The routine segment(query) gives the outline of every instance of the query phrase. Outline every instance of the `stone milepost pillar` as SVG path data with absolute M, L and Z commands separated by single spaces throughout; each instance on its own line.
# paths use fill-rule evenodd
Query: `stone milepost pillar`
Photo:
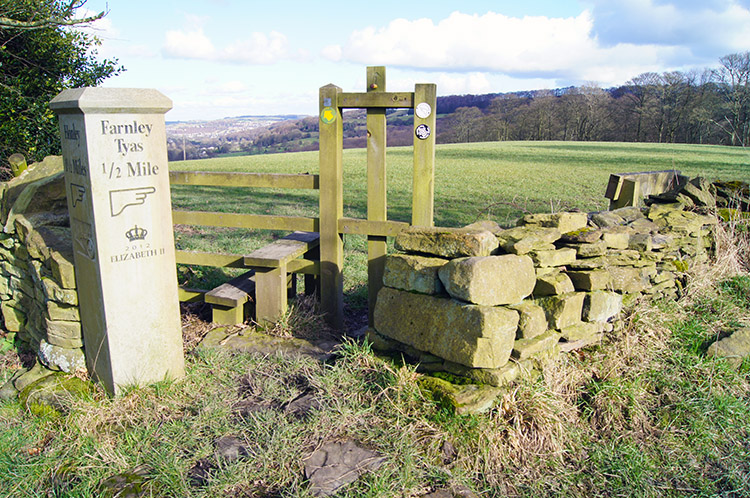
M 118 394 L 125 387 L 184 376 L 184 361 L 177 285 L 164 114 L 172 107 L 171 101 L 157 90 L 131 89 L 84 88 L 63 91 L 49 103 L 59 117 L 71 229 L 73 237 L 76 278 L 88 369 L 112 394 Z

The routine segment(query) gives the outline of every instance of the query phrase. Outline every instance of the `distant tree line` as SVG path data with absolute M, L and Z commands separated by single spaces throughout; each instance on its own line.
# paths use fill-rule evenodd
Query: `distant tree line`
M 750 51 L 721 57 L 719 68 L 688 72 L 643 73 L 619 87 L 604 89 L 594 85 L 498 94 L 438 96 L 437 143 L 524 140 L 603 141 L 713 144 L 750 146 Z M 230 154 L 256 154 L 318 150 L 318 118 L 313 116 L 203 140 L 169 140 L 169 160 L 191 159 Z M 387 144 L 391 146 L 410 145 L 413 141 L 412 114 L 404 109 L 389 109 Z M 360 110 L 344 113 L 344 148 L 366 147 L 366 113 Z
M 451 96 L 437 99 L 440 116 L 438 142 L 458 142 L 522 140 L 607 141 L 716 144 L 743 146 L 750 145 L 750 51 L 722 56 L 718 69 L 688 72 L 643 73 L 620 87 L 605 89 L 594 86 L 571 87 L 563 89 L 480 96 Z

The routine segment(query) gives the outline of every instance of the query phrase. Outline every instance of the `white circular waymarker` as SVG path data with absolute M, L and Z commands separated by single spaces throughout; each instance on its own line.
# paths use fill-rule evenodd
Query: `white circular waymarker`
M 429 117 L 432 111 L 431 107 L 427 102 L 422 102 L 417 105 L 415 111 L 416 116 L 421 119 L 425 119 L 425 118 Z

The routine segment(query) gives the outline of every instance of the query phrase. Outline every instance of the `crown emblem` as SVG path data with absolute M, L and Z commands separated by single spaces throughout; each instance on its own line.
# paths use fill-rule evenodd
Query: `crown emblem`
M 126 232 L 125 235 L 129 240 L 131 242 L 138 240 L 144 240 L 149 232 L 146 229 L 138 227 L 136 224 L 135 226 Z

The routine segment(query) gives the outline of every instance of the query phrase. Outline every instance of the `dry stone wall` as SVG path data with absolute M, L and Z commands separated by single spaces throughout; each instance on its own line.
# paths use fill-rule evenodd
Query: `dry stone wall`
M 376 349 L 400 351 L 418 359 L 422 369 L 448 372 L 499 387 L 536 368 L 538 362 L 553 355 L 598 343 L 605 333 L 619 327 L 622 308 L 639 296 L 674 299 L 681 293 L 681 276 L 691 265 L 708 260 L 713 242 L 712 229 L 718 221 L 714 214 L 703 214 L 716 207 L 713 186 L 697 178 L 674 192 L 651 197 L 646 208 L 627 207 L 605 212 L 589 213 L 572 212 L 526 215 L 513 228 L 503 229 L 493 222 L 482 222 L 458 229 L 411 227 L 397 236 L 395 244 L 400 253 L 387 256 L 383 283 L 374 312 L 374 327 L 368 334 Z
M 78 306 L 68 212 L 64 187 L 62 158 L 50 156 L 42 162 L 31 165 L 24 173 L 0 186 L 0 222 L 2 229 L 0 236 L 0 305 L 3 319 L 3 329 L 16 336 L 16 341 L 24 348 L 36 352 L 41 362 L 50 369 L 71 372 L 86 368 Z

